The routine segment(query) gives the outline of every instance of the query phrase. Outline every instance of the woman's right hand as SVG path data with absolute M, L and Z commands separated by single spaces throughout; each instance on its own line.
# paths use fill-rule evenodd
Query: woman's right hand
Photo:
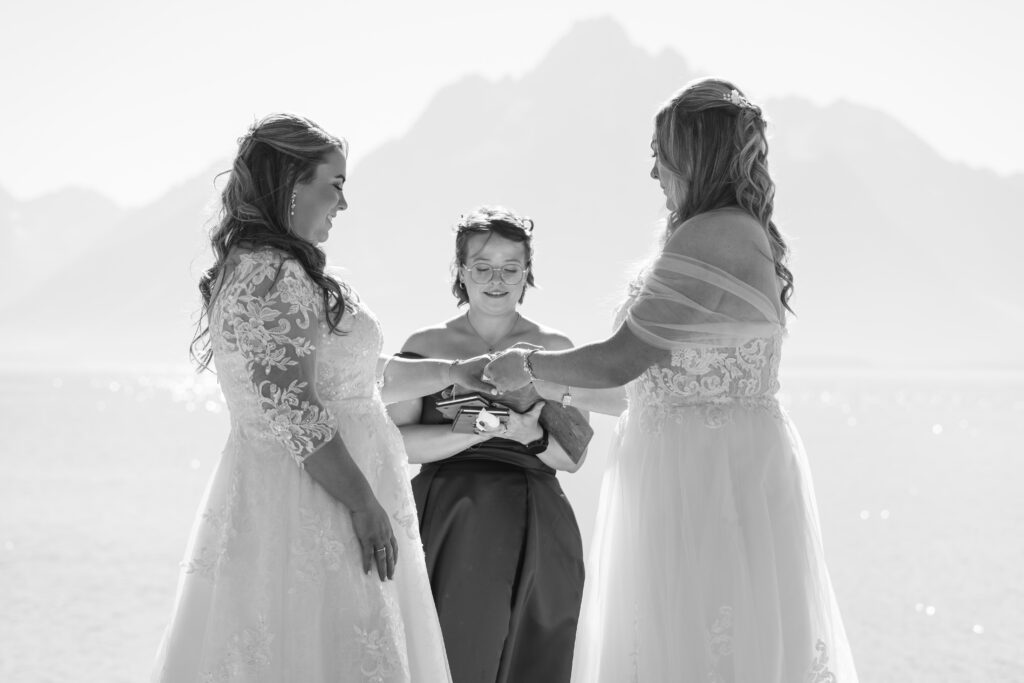
M 518 413 L 513 410 L 509 409 L 509 422 L 505 431 L 495 435 L 507 439 L 513 440 L 522 444 L 527 445 L 542 438 L 543 430 L 539 424 L 539 418 L 544 406 L 544 401 L 539 401 L 527 411 L 523 413 Z
M 351 511 L 353 528 L 361 546 L 364 572 L 369 573 L 375 565 L 381 580 L 392 579 L 397 562 L 398 548 L 388 515 L 376 499 L 372 498 L 370 502 L 365 508 Z

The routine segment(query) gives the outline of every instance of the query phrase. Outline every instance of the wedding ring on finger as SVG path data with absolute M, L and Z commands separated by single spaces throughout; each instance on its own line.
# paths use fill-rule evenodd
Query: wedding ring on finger
M 374 549 L 374 553 L 377 554 L 382 553 L 386 553 L 386 549 L 385 545 L 380 547 L 375 547 Z

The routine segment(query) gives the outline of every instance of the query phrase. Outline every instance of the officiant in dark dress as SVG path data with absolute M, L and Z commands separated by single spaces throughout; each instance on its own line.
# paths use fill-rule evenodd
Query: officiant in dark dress
M 429 574 L 454 683 L 569 682 L 584 576 L 581 538 L 573 511 L 555 476 L 557 470 L 573 472 L 584 462 L 581 456 L 577 462 L 540 426 L 541 401 L 528 408 L 521 395 L 506 424 L 483 433 L 457 433 L 435 404 L 461 392 L 456 386 L 439 393 L 388 407 L 392 417 L 401 430 L 410 462 L 423 465 L 412 483 Z M 467 359 L 525 342 L 553 350 L 573 347 L 568 337 L 523 317 L 518 310 L 527 288 L 534 285 L 532 222 L 500 207 L 481 207 L 462 217 L 456 228 L 452 291 L 460 306 L 468 304 L 467 311 L 452 319 L 414 333 L 405 343 L 401 356 L 449 359 Z

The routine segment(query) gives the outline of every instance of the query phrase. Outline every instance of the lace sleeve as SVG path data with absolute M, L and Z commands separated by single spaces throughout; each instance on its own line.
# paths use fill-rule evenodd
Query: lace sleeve
M 626 312 L 626 323 L 639 338 L 657 348 L 672 349 L 684 344 L 736 345 L 753 337 L 770 336 L 781 329 L 782 319 L 777 301 L 772 300 L 777 291 L 773 262 L 760 226 L 751 217 L 728 215 L 696 218 L 679 227 L 647 272 L 642 288 Z
M 315 344 L 322 305 L 320 294 L 299 263 L 271 252 L 257 252 L 241 257 L 230 290 L 224 292 L 226 299 L 222 322 L 225 340 L 237 348 L 244 359 L 263 416 L 272 432 L 299 464 L 333 437 L 336 430 L 332 416 L 319 399 L 316 392 L 317 352 Z

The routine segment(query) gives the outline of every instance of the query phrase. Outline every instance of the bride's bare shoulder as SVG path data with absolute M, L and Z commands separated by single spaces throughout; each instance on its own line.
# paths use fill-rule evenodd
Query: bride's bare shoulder
M 757 255 L 771 254 L 766 232 L 760 222 L 747 212 L 738 208 L 727 208 L 697 215 L 680 225 L 669 239 L 665 250 L 684 255 L 707 263 L 745 261 Z

